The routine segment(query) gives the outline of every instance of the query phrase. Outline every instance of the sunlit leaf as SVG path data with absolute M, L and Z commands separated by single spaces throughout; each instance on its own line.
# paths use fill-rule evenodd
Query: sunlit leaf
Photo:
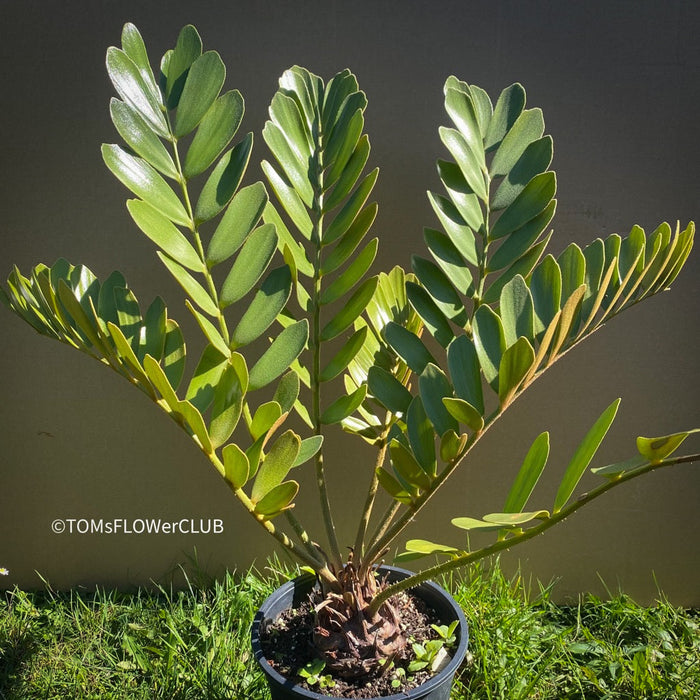
M 120 181 L 135 194 L 148 203 L 176 224 L 187 227 L 191 225 L 190 219 L 182 203 L 175 193 L 162 177 L 154 168 L 141 158 L 131 155 L 117 145 L 102 144 L 102 153 L 105 164 Z
M 191 244 L 169 219 L 148 203 L 141 200 L 129 200 L 126 205 L 133 219 L 142 232 L 147 236 L 171 258 L 188 269 L 203 273 L 204 265 L 197 252 Z
M 535 439 L 528 452 L 509 492 L 503 509 L 505 513 L 519 513 L 526 505 L 545 467 L 549 454 L 549 432 L 544 432 Z
M 292 467 L 299 453 L 301 440 L 293 431 L 289 430 L 284 433 L 274 442 L 257 473 L 251 494 L 251 499 L 255 504 L 282 482 Z
M 561 510 L 569 499 L 609 429 L 615 417 L 620 402 L 618 398 L 602 413 L 576 450 L 566 469 L 554 501 L 553 512 L 555 513 Z
M 173 161 L 159 137 L 153 130 L 151 126 L 138 111 L 130 105 L 113 97 L 110 103 L 110 114 L 117 131 L 131 149 L 162 173 L 171 178 L 178 178 L 178 172 Z
M 228 444 L 223 448 L 222 453 L 225 471 L 225 478 L 236 488 L 241 488 L 247 482 L 250 468 L 247 456 L 243 450 L 235 444 Z

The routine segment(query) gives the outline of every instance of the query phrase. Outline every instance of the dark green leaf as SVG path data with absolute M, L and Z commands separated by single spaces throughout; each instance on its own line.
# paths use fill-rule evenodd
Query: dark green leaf
M 241 95 L 236 89 L 221 95 L 208 110 L 202 119 L 186 155 L 183 171 L 185 177 L 189 179 L 204 172 L 222 152 L 230 142 L 240 125 L 244 111 L 244 101 Z
M 504 209 L 510 205 L 530 181 L 535 176 L 546 171 L 552 161 L 553 153 L 553 142 L 551 136 L 545 136 L 529 145 L 518 161 L 501 183 L 492 198 L 491 210 L 496 211 Z
M 450 430 L 457 433 L 459 429 L 458 423 L 448 411 L 443 403 L 443 398 L 451 398 L 453 393 L 452 388 L 444 373 L 435 365 L 429 362 L 419 379 L 419 388 L 425 413 L 440 437 Z
M 478 356 L 472 340 L 464 334 L 455 338 L 447 349 L 448 371 L 457 396 L 466 401 L 474 407 L 481 416 L 484 412 L 484 406 L 482 388 L 482 381 Z
M 181 202 L 175 193 L 156 170 L 143 159 L 133 156 L 116 145 L 103 144 L 102 153 L 105 164 L 120 181 L 136 195 L 150 204 L 176 224 L 187 227 L 191 225 L 190 219 Z
M 322 244 L 327 245 L 333 242 L 345 234 L 356 219 L 359 213 L 370 195 L 378 176 L 379 170 L 380 169 L 376 168 L 366 176 L 340 211 L 333 219 L 328 227 L 323 233 Z
M 346 120 L 346 109 L 344 111 L 332 132 L 325 151 L 327 160 L 330 165 L 325 177 L 326 186 L 329 186 L 336 182 L 342 174 L 357 145 L 364 127 L 364 120 L 362 112 L 359 108 Z M 366 105 L 366 99 L 362 93 L 357 93 L 363 100 Z M 350 101 L 353 96 L 348 97 Z
M 118 318 L 116 305 L 114 295 L 114 289 L 118 287 L 126 288 L 126 281 L 122 273 L 116 271 L 110 274 L 108 278 L 104 280 L 101 286 L 98 298 L 97 311 L 99 318 L 103 320 L 105 324 L 110 321 L 118 325 Z
M 506 175 L 514 167 L 529 145 L 542 137 L 544 130 L 544 121 L 541 109 L 537 108 L 523 111 L 503 138 L 493 158 L 489 171 L 491 177 Z
M 562 282 L 560 269 L 556 260 L 549 254 L 534 271 L 531 278 L 530 287 L 533 299 L 535 315 L 535 330 L 538 334 L 544 331 L 550 324 L 560 307 Z
M 435 195 L 429 192 L 428 198 L 445 231 L 455 247 L 464 259 L 474 265 L 478 265 L 479 261 L 474 234 L 454 205 L 450 200 L 440 195 Z
M 218 53 L 214 51 L 209 51 L 196 58 L 190 67 L 181 95 L 176 113 L 174 133 L 177 138 L 183 137 L 191 132 L 200 122 L 219 95 L 225 79 L 226 69 Z
M 434 259 L 457 290 L 466 296 L 471 296 L 474 290 L 472 275 L 461 254 L 448 237 L 438 231 L 425 228 L 424 233 L 424 238 L 427 246 Z
M 287 180 L 280 175 L 267 161 L 262 161 L 261 166 L 280 203 L 289 216 L 292 221 L 299 231 L 304 237 L 310 240 L 314 231 L 314 226 L 310 218 L 306 208 L 301 198 Z
M 554 513 L 558 512 L 565 506 L 609 429 L 615 417 L 620 402 L 618 398 L 603 412 L 576 450 L 565 472 L 556 496 L 553 508 Z
M 392 465 L 399 476 L 409 484 L 424 490 L 429 489 L 432 481 L 429 474 L 425 472 L 415 459 L 413 455 L 407 447 L 396 439 L 392 439 L 390 445 L 390 453 Z
M 221 263 L 236 252 L 259 221 L 268 202 L 268 198 L 263 183 L 257 182 L 249 186 L 242 188 L 233 198 L 215 231 L 210 242 L 207 253 L 207 263 L 211 266 Z
M 534 311 L 533 300 L 529 289 L 522 276 L 516 275 L 502 290 L 500 298 L 500 311 L 506 348 L 512 346 L 520 336 L 533 340 L 534 335 Z
M 379 468 L 375 472 L 380 485 L 391 497 L 400 502 L 407 504 L 412 501 L 412 497 L 404 487 L 388 472 L 385 469 Z
M 327 287 L 322 291 L 321 298 L 321 304 L 328 304 L 340 298 L 354 287 L 362 278 L 371 266 L 376 255 L 378 244 L 378 238 L 373 238 L 369 242 L 344 271 Z
M 462 301 L 455 288 L 443 272 L 432 262 L 418 256 L 412 256 L 412 268 L 424 288 L 431 297 L 440 311 L 450 320 L 460 326 L 466 325 L 468 318 Z
M 255 285 L 269 265 L 277 246 L 277 235 L 273 224 L 264 224 L 249 235 L 244 244 L 222 286 L 219 304 L 222 308 L 237 301 L 247 294 Z
M 270 383 L 288 369 L 292 363 L 299 355 L 306 344 L 308 337 L 308 322 L 304 319 L 284 329 L 260 358 L 250 371 L 249 390 L 258 389 Z
M 369 156 L 370 149 L 369 140 L 367 135 L 363 135 L 357 144 L 356 148 L 344 169 L 333 189 L 324 201 L 324 212 L 329 212 L 339 205 L 350 193 L 365 166 Z
M 484 167 L 484 151 L 481 133 L 476 112 L 470 93 L 446 86 L 445 97 L 445 107 L 448 114 L 476 159 L 480 169 Z
M 229 356 L 230 350 L 226 342 L 219 331 L 208 318 L 194 308 L 189 299 L 185 299 L 185 305 L 193 315 L 204 335 L 209 341 L 222 355 Z
M 473 317 L 473 340 L 477 355 L 485 378 L 495 391 L 498 387 L 498 373 L 502 356 L 506 346 L 503 329 L 500 318 L 490 307 L 481 304 Z
M 195 221 L 200 222 L 209 220 L 216 216 L 230 201 L 239 185 L 244 174 L 249 160 L 253 141 L 252 133 L 249 133 L 241 142 L 222 156 L 213 170 L 202 189 L 195 210 Z
M 273 121 L 281 130 L 289 144 L 295 151 L 302 162 L 308 162 L 311 154 L 312 140 L 306 121 L 302 116 L 296 102 L 290 97 L 278 91 L 273 97 L 269 110 L 270 116 Z
M 490 285 L 484 294 L 482 300 L 483 303 L 490 304 L 497 303 L 500 297 L 500 294 L 505 284 L 515 276 L 519 274 L 525 278 L 529 277 L 532 270 L 538 262 L 543 252 L 546 248 L 552 235 L 551 231 L 545 238 L 530 248 L 524 255 L 498 276 Z
M 488 260 L 487 265 L 488 271 L 496 271 L 510 266 L 527 253 L 550 224 L 556 210 L 556 200 L 552 200 L 543 211 L 505 239 L 500 246 Z
M 553 171 L 548 171 L 535 176 L 515 199 L 512 204 L 505 209 L 491 229 L 490 236 L 491 240 L 499 239 L 516 231 L 544 210 L 553 198 L 556 191 L 556 177 Z
M 392 321 L 385 326 L 384 333 L 385 339 L 396 353 L 408 366 L 411 370 L 417 374 L 421 374 L 428 363 L 438 364 L 418 336 L 402 326 Z
M 231 337 L 232 343 L 230 347 L 247 345 L 256 339 L 272 324 L 284 307 L 290 297 L 292 284 L 290 269 L 285 265 L 272 271 L 263 282 L 258 292 L 256 293 L 241 319 L 233 331 Z
M 295 150 L 290 142 L 278 125 L 268 121 L 263 130 L 263 137 L 282 169 L 287 179 L 305 206 L 309 208 L 313 206 L 314 190 L 310 180 L 310 156 L 302 156 Z
M 562 280 L 562 299 L 568 299 L 574 291 L 585 282 L 585 259 L 581 250 L 575 243 L 571 243 L 560 255 L 557 260 L 559 266 L 561 270 Z
M 423 288 L 412 282 L 406 282 L 406 293 L 411 304 L 423 321 L 429 331 L 444 348 L 453 340 L 454 334 L 446 318 L 429 295 Z
M 281 418 L 283 413 L 280 404 L 274 400 L 260 405 L 257 409 L 250 425 L 249 429 L 252 439 L 255 441 L 264 436 L 270 431 L 273 426 L 277 427 Z
M 486 149 L 490 150 L 499 145 L 508 131 L 509 131 L 523 110 L 525 103 L 525 90 L 519 83 L 515 83 L 502 91 L 496 103 L 486 136 L 484 140 Z
M 376 216 L 378 208 L 376 203 L 372 203 L 364 209 L 356 218 L 350 227 L 337 243 L 332 251 L 322 263 L 321 268 L 322 275 L 330 274 L 344 264 L 349 257 L 350 257 L 369 230 Z
M 412 452 L 421 466 L 429 474 L 434 476 L 437 472 L 437 467 L 435 447 L 435 433 L 424 409 L 420 396 L 415 396 L 408 409 L 406 419 L 407 431 Z
M 378 277 L 372 277 L 365 281 L 353 294 L 335 316 L 323 328 L 320 335 L 321 341 L 327 341 L 339 335 L 355 321 L 365 309 L 372 298 L 378 282 Z
M 136 27 L 131 23 L 126 23 L 123 28 L 121 36 L 122 49 L 137 67 L 156 102 L 160 102 L 160 95 L 152 71 L 144 42 L 141 35 Z
M 391 373 L 377 366 L 373 366 L 368 369 L 367 382 L 370 394 L 376 398 L 384 407 L 392 413 L 401 415 L 405 415 L 413 398 L 410 393 L 403 384 L 396 379 Z
M 178 105 L 190 66 L 202 54 L 202 41 L 196 29 L 191 25 L 187 25 L 181 31 L 178 37 L 175 49 L 171 53 L 167 61 L 166 83 L 164 89 L 168 109 L 174 109 Z
M 345 370 L 350 362 L 357 354 L 365 341 L 368 327 L 364 326 L 351 335 L 344 345 L 321 371 L 320 378 L 321 382 L 329 381 Z
M 147 310 L 144 319 L 144 326 L 145 336 L 139 350 L 139 358 L 142 359 L 145 354 L 149 354 L 159 361 L 163 354 L 166 332 L 167 313 L 165 304 L 160 297 L 156 297 Z
M 114 288 L 114 298 L 117 311 L 118 325 L 134 351 L 137 351 L 140 338 L 140 332 L 143 322 L 138 301 L 131 290 L 124 288 Z
M 320 423 L 328 425 L 338 423 L 354 413 L 364 400 L 367 393 L 367 385 L 362 385 L 352 393 L 348 395 L 340 397 L 324 410 L 320 417 Z
M 467 183 L 459 167 L 456 163 L 439 159 L 437 163 L 438 173 L 448 193 L 451 203 L 469 228 L 475 231 L 479 230 L 484 222 L 483 214 L 479 200 Z

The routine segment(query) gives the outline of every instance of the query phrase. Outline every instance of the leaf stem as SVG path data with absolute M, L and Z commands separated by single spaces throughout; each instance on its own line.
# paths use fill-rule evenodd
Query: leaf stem
M 363 557 L 365 544 L 365 538 L 368 525 L 371 515 L 379 484 L 377 470 L 382 467 L 384 462 L 388 445 L 387 438 L 390 428 L 390 421 L 385 427 L 380 437 L 379 449 L 369 488 L 357 532 L 353 553 L 355 560 Z
M 484 558 L 497 553 L 541 534 L 566 518 L 585 505 L 599 497 L 616 486 L 637 477 L 660 468 L 680 464 L 700 461 L 700 453 L 696 453 L 648 464 L 628 472 L 624 472 L 611 479 L 589 492 L 585 493 L 541 523 L 507 539 L 499 540 L 488 546 L 472 552 L 465 552 L 441 564 L 436 565 L 389 586 L 375 597 L 369 607 L 368 614 L 376 613 L 383 603 L 395 594 L 458 568 L 469 565 Z

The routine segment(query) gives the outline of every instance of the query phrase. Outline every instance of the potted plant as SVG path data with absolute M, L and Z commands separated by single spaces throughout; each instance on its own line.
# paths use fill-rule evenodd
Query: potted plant
M 452 519 L 455 528 L 491 536 L 488 545 L 472 547 L 410 539 L 395 560 L 402 563 L 431 555 L 439 560 L 418 573 L 377 567 L 392 554 L 401 535 L 499 417 L 554 362 L 621 311 L 671 286 L 693 247 L 694 224 L 674 230 L 665 222 L 649 235 L 636 225 L 624 239 L 615 234 L 582 248 L 572 243 L 557 257 L 545 253 L 556 205 L 551 136 L 545 135 L 542 111 L 525 107 L 525 90 L 512 84 L 493 103 L 485 91 L 451 76 L 444 85 L 445 106 L 451 125 L 439 131 L 450 158 L 437 161 L 443 192 L 428 194 L 439 223 L 423 232 L 429 256 L 414 255 L 411 269 L 370 275 L 379 240 L 368 235 L 378 209 L 369 199 L 379 171 L 366 169 L 370 151 L 363 115 L 368 101 L 348 69 L 326 81 L 297 65 L 282 74 L 262 135 L 271 156 L 261 164 L 267 182 L 243 183 L 253 149 L 252 133 L 234 141 L 245 105 L 238 90 L 222 92 L 226 68 L 216 51 L 204 51 L 197 30 L 187 25 L 154 74 L 139 30 L 127 23 L 120 47 L 107 50 L 107 70 L 118 94 L 109 110 L 124 145 L 103 145 L 105 165 L 136 196 L 126 203 L 135 224 L 156 244 L 158 257 L 183 288 L 188 306 L 207 342 L 186 378 L 184 334 L 159 297 L 143 308 L 119 271 L 100 282 L 87 267 L 63 261 L 35 267 L 27 276 L 14 268 L 1 295 L 6 305 L 34 328 L 99 360 L 149 396 L 199 447 L 252 518 L 313 575 L 286 586 L 259 615 L 253 634 L 256 651 L 271 679 L 273 697 L 324 697 L 337 692 L 338 679 L 384 679 L 390 691 L 414 698 L 448 698 L 451 679 L 466 650 L 468 632 L 461 612 L 429 580 L 535 537 L 612 488 L 655 469 L 699 458 L 673 454 L 692 430 L 637 441 L 637 453 L 630 460 L 593 469 L 601 484 L 576 498 L 572 497 L 616 415 L 619 400 L 606 407 L 565 466 L 554 504 L 527 506 L 549 455 L 549 434 L 543 431 L 527 450 L 500 512 Z M 357 472 L 368 488 L 353 542 L 338 542 L 326 480 L 323 442 L 332 429 L 342 429 L 376 448 L 376 462 Z M 258 644 L 273 617 L 308 593 L 314 583 L 313 661 L 285 679 L 267 665 Z M 299 487 L 296 469 L 314 470 L 325 533 L 313 536 L 294 507 Z M 408 590 L 417 590 L 437 612 L 431 640 L 411 639 L 403 618 Z M 431 676 L 452 643 L 452 659 Z

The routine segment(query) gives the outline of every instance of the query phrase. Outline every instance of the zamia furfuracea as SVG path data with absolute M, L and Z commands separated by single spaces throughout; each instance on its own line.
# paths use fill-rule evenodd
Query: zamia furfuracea
M 388 586 L 374 575 L 376 564 L 391 554 L 399 537 L 504 411 L 559 358 L 620 312 L 668 288 L 682 268 L 693 246 L 694 226 L 659 225 L 650 235 L 636 225 L 625 238 L 614 233 L 583 248 L 572 243 L 556 257 L 546 252 L 555 207 L 556 177 L 549 168 L 554 150 L 539 108 L 526 108 L 524 87 L 516 83 L 504 89 L 493 104 L 485 90 L 451 76 L 443 85 L 448 124 L 438 131 L 447 153 L 437 164 L 442 191 L 427 193 L 436 221 L 424 230 L 425 249 L 413 257 L 410 271 L 371 272 L 379 241 L 370 235 L 378 204 L 370 201 L 379 169 L 368 169 L 370 146 L 363 124 L 367 98 L 348 69 L 326 81 L 298 65 L 283 73 L 258 145 L 251 134 L 237 136 L 245 101 L 236 89 L 224 91 L 226 71 L 218 52 L 205 50 L 194 26 L 185 27 L 154 73 L 139 30 L 127 23 L 120 48 L 109 48 L 105 64 L 117 94 L 109 109 L 122 144 L 101 147 L 105 165 L 133 195 L 126 206 L 137 227 L 151 240 L 162 263 L 182 287 L 186 305 L 207 342 L 187 373 L 184 335 L 160 296 L 143 307 L 119 271 L 100 281 L 87 267 L 61 259 L 50 266 L 38 264 L 26 276 L 14 267 L 1 294 L 4 303 L 38 332 L 72 346 L 103 363 L 143 392 L 190 436 L 255 522 L 319 579 L 327 601 L 318 607 L 314 642 L 328 672 L 351 678 L 373 673 L 408 646 L 390 596 L 416 584 L 533 538 L 612 488 L 655 469 L 698 459 L 697 453 L 678 457 L 674 452 L 695 429 L 637 441 L 636 454 L 624 462 L 592 468 L 600 484 L 575 498 L 574 492 L 613 421 L 619 400 L 602 412 L 566 465 L 553 503 L 528 504 L 549 457 L 549 434 L 543 431 L 526 451 L 500 512 L 455 517 L 451 524 L 461 530 L 490 533 L 489 544 L 472 550 L 457 532 L 445 545 L 416 538 L 406 542 L 397 560 L 436 559 L 417 575 Z M 323 455 L 324 439 L 339 428 L 375 446 L 376 463 L 355 465 L 357 484 L 368 490 L 352 542 L 338 542 Z M 295 510 L 297 469 L 314 471 L 324 532 L 312 536 L 305 522 L 318 515 Z M 252 153 L 261 153 L 265 182 L 247 182 L 245 175 Z

